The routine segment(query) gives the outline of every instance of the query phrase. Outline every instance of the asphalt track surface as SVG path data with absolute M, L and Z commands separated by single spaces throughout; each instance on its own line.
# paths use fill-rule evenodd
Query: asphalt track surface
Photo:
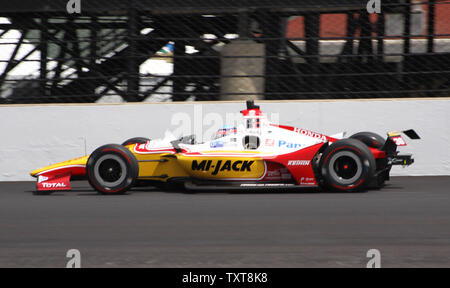
M 382 267 L 450 267 L 450 177 L 399 177 L 392 179 L 384 189 L 360 193 L 336 193 L 302 190 L 296 193 L 201 193 L 165 192 L 153 189 L 141 189 L 124 196 L 99 196 L 92 191 L 87 182 L 74 182 L 75 191 L 35 197 L 32 193 L 35 184 L 31 182 L 0 183 L 0 267 L 66 267 L 66 251 L 73 248 L 81 250 L 82 267 L 365 267 L 368 260 L 366 254 L 369 249 L 380 249 Z

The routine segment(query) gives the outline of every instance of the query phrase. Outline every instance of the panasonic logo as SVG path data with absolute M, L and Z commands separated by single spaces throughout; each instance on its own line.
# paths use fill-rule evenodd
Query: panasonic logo
M 291 143 L 283 140 L 279 140 L 278 145 L 278 147 L 291 148 L 295 148 L 293 149 L 300 148 L 301 148 L 301 144 L 295 143 Z
M 288 166 L 306 166 L 310 165 L 310 161 L 308 160 L 289 160 L 288 162 Z

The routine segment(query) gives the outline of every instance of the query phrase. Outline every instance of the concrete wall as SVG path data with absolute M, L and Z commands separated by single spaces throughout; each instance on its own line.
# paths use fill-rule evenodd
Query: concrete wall
M 253 41 L 240 40 L 236 40 L 224 46 L 221 52 L 221 75 L 232 76 L 235 77 L 225 77 L 221 78 L 221 96 L 222 100 L 240 100 L 245 99 L 249 100 L 254 99 L 260 99 L 264 90 L 265 79 L 262 77 L 247 77 L 251 75 L 264 75 L 265 71 L 265 45 L 261 43 L 257 43 Z M 237 56 L 242 57 L 243 58 L 232 58 Z
M 100 145 L 111 143 L 120 143 L 129 138 L 137 136 L 146 136 L 150 138 L 162 138 L 169 129 L 180 135 L 180 125 L 176 122 L 190 115 L 193 122 L 205 124 L 196 125 L 192 130 L 197 133 L 202 130 L 212 130 L 208 124 L 216 113 L 223 115 L 242 110 L 246 104 L 242 102 L 212 102 L 206 103 L 196 102 L 194 103 L 166 104 L 73 105 L 0 106 L 0 181 L 33 180 L 28 174 L 31 170 L 50 164 L 85 155 L 85 141 L 87 154 L 91 152 Z M 409 141 L 408 146 L 401 149 L 415 155 L 416 163 L 409 168 L 394 167 L 392 175 L 450 175 L 450 99 L 411 99 L 413 100 L 323 101 L 283 101 L 279 102 L 259 101 L 263 111 L 276 118 L 278 114 L 280 124 L 290 125 L 328 134 L 346 131 L 350 134 L 368 130 L 384 135 L 387 131 L 414 128 L 423 140 Z M 194 109 L 197 113 L 194 118 Z

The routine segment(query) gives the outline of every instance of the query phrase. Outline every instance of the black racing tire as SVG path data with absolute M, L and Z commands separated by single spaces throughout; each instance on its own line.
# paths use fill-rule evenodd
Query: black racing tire
M 322 178 L 327 189 L 338 191 L 346 191 L 350 192 L 357 191 L 361 191 L 365 189 L 374 177 L 376 167 L 376 163 L 373 155 L 368 147 L 361 141 L 354 139 L 343 139 L 335 142 L 324 151 L 319 164 Z
M 360 132 L 348 137 L 352 139 L 357 139 L 365 144 L 369 147 L 373 148 L 380 149 L 384 146 L 386 140 L 381 136 L 375 133 L 371 132 Z
M 87 163 L 86 169 L 88 181 L 95 190 L 104 195 L 118 195 L 126 193 L 129 189 L 133 187 L 139 174 L 139 168 L 137 159 L 131 151 L 122 145 L 114 144 L 110 144 L 99 147 L 90 156 Z
M 131 138 L 122 143 L 123 147 L 124 146 L 135 144 L 144 144 L 151 140 L 150 139 L 143 137 L 133 137 L 135 138 Z

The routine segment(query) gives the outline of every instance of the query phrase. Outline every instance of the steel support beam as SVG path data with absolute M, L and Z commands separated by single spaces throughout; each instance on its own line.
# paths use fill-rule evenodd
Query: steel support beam
M 249 14 L 247 9 L 243 9 L 239 11 L 238 26 L 238 33 L 240 38 L 242 39 L 246 39 L 251 37 L 249 19 Z
M 140 77 L 139 75 L 140 71 L 140 65 L 138 61 L 137 54 L 138 54 L 137 39 L 140 33 L 139 28 L 139 21 L 140 15 L 139 15 L 134 1 L 132 0 L 130 3 L 128 25 L 128 30 L 129 40 L 128 38 L 129 51 L 127 67 L 128 74 L 127 77 L 127 97 L 125 100 L 129 102 L 135 102 L 139 101 Z
M 48 55 L 48 45 L 49 37 L 48 24 L 48 20 L 45 16 L 40 18 L 41 23 L 40 28 L 40 49 L 41 53 L 40 62 L 40 88 L 42 96 L 47 96 L 47 71 L 48 73 L 47 67 L 48 59 L 47 61 Z
M 66 54 L 64 49 L 61 46 L 57 56 L 57 66 L 55 67 L 54 74 L 53 78 L 51 82 L 52 82 L 51 91 L 50 89 L 52 96 L 54 93 L 52 92 L 56 89 L 61 77 L 62 66 L 66 60 L 65 58 Z M 64 34 L 63 39 L 64 45 L 68 46 L 67 45 L 68 35 L 67 31 L 63 31 Z M 66 49 L 68 49 L 67 46 Z
M 114 91 L 123 97 L 125 93 L 119 89 L 109 82 L 109 78 L 103 74 L 100 70 L 96 68 L 96 65 L 91 66 L 90 64 L 86 63 L 85 66 L 92 71 L 98 76 L 102 83 L 104 83 L 110 89 Z M 66 47 L 65 46 L 63 41 L 57 38 L 55 34 L 51 33 L 49 33 L 47 29 L 45 34 L 47 39 L 47 44 L 49 39 L 50 40 L 54 43 L 58 45 L 68 54 L 72 57 L 77 57 L 75 53 Z M 40 28 L 42 34 L 45 29 L 42 24 L 43 23 L 36 23 L 36 26 Z M 41 49 L 41 56 L 42 54 L 42 47 Z
M 175 76 L 172 81 L 173 85 L 173 94 L 172 101 L 184 101 L 186 97 L 185 92 L 185 83 L 186 81 L 184 77 L 175 77 L 183 74 L 183 69 L 184 61 L 181 57 L 185 55 L 185 48 L 186 42 L 181 40 L 175 42 L 174 47 L 173 57 L 174 69 L 173 75 Z
M 96 64 L 98 45 L 98 32 L 97 28 L 99 24 L 98 22 L 98 18 L 96 16 L 92 16 L 91 19 L 90 37 L 89 50 L 90 50 L 89 55 L 89 62 L 91 66 L 95 66 Z M 89 83 L 89 87 L 90 93 L 93 95 L 92 100 L 95 101 L 96 97 L 96 87 L 95 80 L 91 80 Z
M 405 3 L 403 15 L 404 15 L 403 37 L 404 42 L 403 51 L 404 54 L 409 54 L 410 52 L 410 46 L 411 26 L 411 0 L 406 0 L 406 3 Z
M 264 75 L 271 75 L 265 79 L 264 83 L 265 87 L 264 92 L 265 93 L 264 98 L 266 99 L 270 99 L 270 95 L 274 95 L 271 93 L 280 91 L 280 86 L 279 79 L 275 76 L 280 74 L 280 60 L 278 57 L 281 50 L 283 46 L 285 46 L 283 39 L 285 38 L 285 34 L 283 32 L 282 18 L 278 15 L 274 15 L 269 19 L 263 15 L 260 15 L 260 22 L 263 34 L 262 40 L 265 45 L 265 62 Z
M 362 10 L 359 17 L 359 22 L 361 29 L 358 48 L 358 55 L 360 55 L 360 60 L 364 61 L 365 60 L 369 61 L 373 59 L 373 53 L 371 33 L 372 32 L 370 19 L 369 18 L 369 14 L 366 10 Z
M 21 31 L 21 35 L 13 52 L 10 56 L 9 60 L 3 72 L 0 76 L 0 90 L 2 86 L 2 85 L 8 74 L 17 64 L 15 63 L 17 62 L 15 59 L 22 45 L 27 33 L 27 31 Z
M 306 54 L 308 55 L 307 62 L 314 66 L 310 67 L 315 70 L 317 65 L 319 64 L 319 42 L 320 20 L 320 13 L 309 13 L 305 15 L 305 26 L 306 48 Z
M 382 13 L 378 15 L 378 19 L 376 28 L 377 30 L 377 49 L 378 61 L 383 62 L 384 47 L 385 27 L 385 15 L 383 11 Z
M 306 61 L 309 65 L 309 68 L 307 74 L 318 74 L 320 67 L 319 43 L 320 31 L 320 13 L 309 13 L 305 15 L 304 21 L 306 44 Z M 304 84 L 308 86 L 306 87 L 309 91 L 314 91 L 312 92 L 320 91 L 323 84 L 323 80 L 316 77 L 309 77 L 307 83 Z
M 433 53 L 434 49 L 434 43 L 435 27 L 434 23 L 435 19 L 435 0 L 428 0 L 428 10 L 427 31 L 428 33 L 427 38 L 427 52 L 429 53 Z
M 348 62 L 353 61 L 353 58 L 348 57 L 349 55 L 353 55 L 354 43 L 354 37 L 356 30 L 356 21 L 354 18 L 354 13 L 352 12 L 347 12 L 347 19 L 346 38 L 346 42 L 342 50 L 341 55 L 345 57 L 339 57 L 338 60 L 340 62 Z

